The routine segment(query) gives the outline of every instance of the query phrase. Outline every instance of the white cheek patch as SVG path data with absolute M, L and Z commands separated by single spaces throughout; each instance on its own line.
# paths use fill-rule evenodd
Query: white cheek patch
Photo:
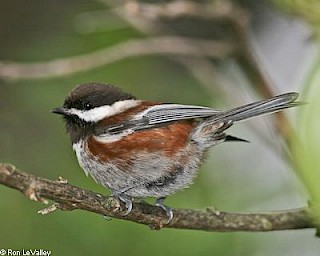
M 77 116 L 81 119 L 87 122 L 97 122 L 107 117 L 111 117 L 112 116 L 120 113 L 132 107 L 137 106 L 140 102 L 141 101 L 130 99 L 132 100 L 125 100 L 116 102 L 110 106 L 106 105 L 98 107 L 88 110 L 83 110 L 73 109 L 75 108 L 70 109 L 70 114 L 76 115 Z

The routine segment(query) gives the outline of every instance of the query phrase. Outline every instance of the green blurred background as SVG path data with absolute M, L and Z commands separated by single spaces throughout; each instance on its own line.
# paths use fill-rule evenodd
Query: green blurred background
M 91 69 L 62 76 L 23 79 L 5 76 L 4 64 L 19 63 L 45 62 L 85 54 L 135 39 L 142 39 L 149 36 L 169 35 L 190 36 L 197 38 L 221 40 L 226 38 L 238 45 L 229 22 L 205 19 L 199 21 L 194 17 L 180 17 L 170 22 L 162 18 L 157 22 L 165 27 L 153 27 L 152 18 L 143 25 L 150 25 L 149 34 L 118 17 L 111 10 L 123 6 L 123 1 L 72 1 L 2 0 L 0 11 L 0 162 L 12 163 L 20 169 L 49 179 L 66 178 L 70 183 L 87 189 L 106 194 L 110 193 L 86 176 L 78 165 L 63 123 L 60 118 L 50 113 L 50 109 L 61 105 L 67 93 L 77 84 L 90 81 L 113 83 L 143 99 L 211 106 L 225 108 L 263 97 L 251 83 L 239 61 L 231 56 L 220 59 L 210 59 L 207 66 L 196 65 L 203 63 L 201 58 L 190 58 L 182 56 L 152 54 L 127 58 Z M 102 216 L 82 211 L 65 212 L 57 211 L 44 217 L 35 212 L 46 206 L 26 199 L 22 194 L 0 185 L 0 248 L 23 249 L 40 249 L 51 250 L 53 255 L 255 255 L 320 255 L 320 246 L 313 230 L 303 230 L 262 233 L 212 233 L 196 231 L 166 229 L 152 232 L 148 227 L 115 219 L 107 222 Z M 284 143 L 272 127 L 274 120 L 268 117 L 265 121 L 251 122 L 232 128 L 232 134 L 249 139 L 252 143 L 226 143 L 213 148 L 195 183 L 191 188 L 170 197 L 167 201 L 168 205 L 179 208 L 202 208 L 213 206 L 221 210 L 245 212 L 279 210 L 305 206 L 309 197 L 306 192 L 311 190 L 313 199 L 318 199 L 317 186 L 312 166 L 318 151 L 318 139 L 308 140 L 315 155 L 313 159 L 304 160 L 303 153 L 299 152 L 301 166 L 307 166 L 307 171 L 297 174 L 297 168 L 285 158 Z M 255 42 L 266 43 L 263 36 L 268 34 L 268 29 L 278 27 L 275 23 L 267 26 L 269 20 L 281 20 L 282 15 L 297 14 L 303 19 L 308 20 L 303 12 L 295 12 L 290 1 L 241 1 L 233 3 L 241 5 L 251 18 L 251 32 L 261 37 Z M 318 64 L 313 57 L 304 61 L 298 56 L 298 70 L 304 70 L 299 79 L 286 81 L 272 89 L 276 92 L 299 90 L 306 99 L 312 90 L 313 102 L 317 102 L 318 88 Z M 318 105 L 311 104 L 315 110 L 304 116 L 305 126 L 300 126 L 299 120 L 305 110 L 288 110 L 294 127 L 300 127 L 300 132 L 312 138 L 316 131 L 309 128 L 319 126 L 317 115 Z M 303 41 L 313 40 L 312 49 L 316 48 L 317 37 L 309 37 L 305 30 L 300 31 L 296 20 L 286 17 L 289 26 L 298 26 L 297 36 L 286 30 L 271 33 L 282 33 L 292 41 L 297 38 Z M 285 50 L 286 44 L 277 44 L 266 48 L 277 57 Z M 306 43 L 299 48 L 292 49 L 303 54 L 310 45 Z M 289 51 L 284 58 L 289 66 L 291 61 Z M 288 70 L 288 77 L 294 77 L 295 72 Z M 279 73 L 271 72 L 271 76 L 278 77 Z M 147 1 L 153 5 L 161 1 Z M 128 20 L 138 18 L 125 15 Z M 284 63 L 274 60 L 279 67 Z M 204 70 L 211 65 L 214 69 Z M 189 68 L 183 62 L 190 63 Z

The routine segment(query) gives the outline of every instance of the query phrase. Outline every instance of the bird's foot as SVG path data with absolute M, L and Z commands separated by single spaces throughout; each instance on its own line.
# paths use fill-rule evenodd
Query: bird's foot
M 163 209 L 168 217 L 168 219 L 166 223 L 164 224 L 168 224 L 172 221 L 173 217 L 173 210 L 169 207 L 164 204 L 164 200 L 166 199 L 165 197 L 161 197 L 156 199 L 155 206 L 157 206 Z
M 132 210 L 133 206 L 132 199 L 128 196 L 120 192 L 121 193 L 114 192 L 112 195 L 119 200 L 124 203 L 126 208 L 126 213 L 125 211 L 124 216 L 128 215 Z

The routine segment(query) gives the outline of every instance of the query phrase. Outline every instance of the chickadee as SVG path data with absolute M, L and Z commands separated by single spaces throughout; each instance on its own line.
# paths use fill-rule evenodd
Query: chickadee
M 156 205 L 165 210 L 168 217 L 168 223 L 173 219 L 173 211 L 164 204 L 164 199 L 168 196 L 191 185 L 196 176 L 209 148 L 227 140 L 242 140 L 226 134 L 225 130 L 236 122 L 299 105 L 297 101 L 298 93 L 292 92 L 224 111 L 198 106 L 161 103 L 152 101 L 138 100 L 133 96 L 112 85 L 97 83 L 86 83 L 78 86 L 72 90 L 66 98 L 62 107 L 55 108 L 51 112 L 63 115 L 69 135 L 80 165 L 88 176 L 89 173 L 96 182 L 110 189 L 117 198 L 126 204 L 128 214 L 132 208 L 132 198 L 138 198 L 153 197 L 157 198 Z

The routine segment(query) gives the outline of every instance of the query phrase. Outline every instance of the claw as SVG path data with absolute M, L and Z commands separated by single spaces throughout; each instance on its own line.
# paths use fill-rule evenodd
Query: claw
M 114 193 L 113 196 L 115 197 L 125 204 L 126 208 L 126 211 L 123 216 L 125 216 L 129 214 L 132 210 L 133 206 L 132 200 L 127 196 L 121 193 L 120 194 Z
M 173 217 L 173 210 L 169 207 L 164 204 L 164 200 L 167 198 L 164 197 L 160 197 L 162 198 L 157 198 L 156 203 L 155 201 L 155 206 L 157 206 L 161 208 L 165 211 L 167 216 L 168 216 L 168 219 L 166 223 L 164 224 L 168 224 L 172 221 Z

